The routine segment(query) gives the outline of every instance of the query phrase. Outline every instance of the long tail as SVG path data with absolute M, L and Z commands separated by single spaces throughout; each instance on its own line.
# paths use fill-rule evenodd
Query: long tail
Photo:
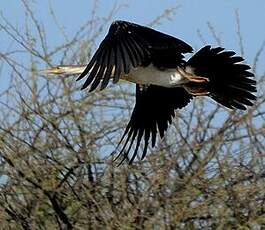
M 193 56 L 188 60 L 187 65 L 192 69 L 194 74 L 198 76 L 207 77 L 210 81 L 204 86 L 207 88 L 210 97 L 219 103 L 231 109 L 236 108 L 244 110 L 246 109 L 246 106 L 252 106 L 255 99 L 256 101 L 256 96 L 252 93 L 256 91 L 256 82 L 253 78 L 254 74 L 248 71 L 251 68 L 247 65 L 242 63 L 244 59 L 238 56 L 234 56 L 236 52 L 230 51 L 224 51 L 224 49 L 220 47 L 215 48 L 211 48 L 211 46 L 205 46 L 200 50 Z

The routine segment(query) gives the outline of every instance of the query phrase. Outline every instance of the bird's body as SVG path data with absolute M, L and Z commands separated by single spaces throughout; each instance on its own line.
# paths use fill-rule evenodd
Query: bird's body
M 185 106 L 196 96 L 208 96 L 217 102 L 230 109 L 246 109 L 246 106 L 253 106 L 253 101 L 257 98 L 251 93 L 256 92 L 256 81 L 252 79 L 254 77 L 253 73 L 249 72 L 250 67 L 242 62 L 243 58 L 235 55 L 234 51 L 225 51 L 222 47 L 213 48 L 210 46 L 205 46 L 196 53 L 188 60 L 184 60 L 184 54 L 192 52 L 192 47 L 179 39 L 144 26 L 124 21 L 115 21 L 111 25 L 108 33 L 101 43 L 85 69 L 81 67 L 82 72 L 78 79 L 79 80 L 87 76 L 82 89 L 89 87 L 91 92 L 100 86 L 101 90 L 106 88 L 111 78 L 115 84 L 121 79 L 136 83 L 136 103 L 129 122 L 118 146 L 123 142 L 125 143 L 119 152 L 119 156 L 123 154 L 123 160 L 128 158 L 133 145 L 135 146 L 129 162 L 131 162 L 135 159 L 141 143 L 143 143 L 143 151 L 141 159 L 145 157 L 150 140 L 153 147 L 155 145 L 157 133 L 163 138 L 164 134 L 172 120 L 174 116 L 174 110 L 179 109 Z M 72 75 L 74 71 L 69 71 Z
M 132 68 L 129 74 L 121 76 L 121 79 L 129 81 L 133 83 L 144 85 L 155 85 L 169 88 L 174 87 L 180 87 L 182 84 L 187 83 L 187 79 L 180 74 L 177 70 L 176 68 L 163 69 L 159 69 L 154 66 L 151 63 L 149 66 L 145 67 L 140 67 Z
M 146 67 L 141 67 L 141 66 L 130 69 L 132 70 L 127 74 L 121 74 L 120 79 L 133 83 L 144 85 L 150 85 L 150 84 L 169 88 L 176 87 L 181 87 L 183 84 L 188 82 L 186 78 L 181 75 L 177 68 L 160 69 L 151 64 Z M 50 74 L 54 75 L 55 74 L 72 75 L 81 74 L 85 69 L 87 65 L 59 65 L 61 66 L 56 66 L 38 73 L 43 74 Z M 113 70 L 111 75 L 114 75 L 115 70 Z M 192 70 L 188 70 L 188 73 L 192 73 Z

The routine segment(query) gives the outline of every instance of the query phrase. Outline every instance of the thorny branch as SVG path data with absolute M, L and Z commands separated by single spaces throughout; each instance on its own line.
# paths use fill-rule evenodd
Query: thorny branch
M 26 31 L 19 30 L 1 14 L 0 33 L 8 36 L 13 45 L 0 52 L 1 67 L 6 69 L 0 71 L 1 81 L 8 78 L 9 84 L 0 95 L 0 220 L 2 229 L 120 229 L 126 226 L 130 229 L 188 229 L 208 228 L 235 229 L 241 227 L 257 226 L 264 227 L 265 189 L 264 184 L 265 128 L 264 94 L 259 93 L 256 105 L 244 113 L 227 111 L 208 99 L 197 99 L 187 108 L 176 112 L 176 117 L 166 136 L 145 160 L 137 162 L 131 166 L 126 165 L 116 168 L 109 154 L 115 147 L 126 124 L 134 102 L 134 90 L 130 85 L 122 83 L 117 86 L 110 85 L 106 90 L 89 94 L 80 92 L 73 78 L 37 76 L 37 69 L 54 64 L 56 56 L 62 53 L 60 64 L 78 63 L 85 64 L 89 58 L 96 40 L 121 7 L 127 6 L 115 4 L 105 18 L 97 17 L 97 0 L 90 13 L 91 17 L 70 37 L 66 36 L 63 29 L 64 25 L 59 22 L 51 1 L 49 11 L 64 39 L 64 43 L 56 47 L 51 47 L 43 25 L 33 10 L 34 3 L 22 0 L 27 22 L 35 27 L 26 27 Z M 170 19 L 174 13 L 182 9 L 177 6 L 162 11 L 160 15 L 148 24 L 156 25 L 165 19 Z M 243 44 L 240 29 L 240 19 L 237 14 L 235 30 L 238 36 L 242 54 L 248 50 Z M 262 68 L 259 61 L 264 48 L 263 43 L 254 58 L 254 71 L 257 67 Z M 212 23 L 207 24 L 212 36 L 218 44 L 222 42 Z M 257 76 L 260 93 L 264 88 L 265 75 Z M 208 42 L 199 30 L 198 35 L 204 44 Z M 17 59 L 18 55 L 25 58 L 29 63 Z

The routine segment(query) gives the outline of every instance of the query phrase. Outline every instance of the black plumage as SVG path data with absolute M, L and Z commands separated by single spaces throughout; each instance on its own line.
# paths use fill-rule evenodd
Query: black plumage
M 114 21 L 112 24 L 107 35 L 101 43 L 99 47 L 84 71 L 79 77 L 78 81 L 88 74 L 88 76 L 82 88 L 85 88 L 92 83 L 90 91 L 93 91 L 100 83 L 99 79 L 102 79 L 101 89 L 104 89 L 107 85 L 111 76 L 111 74 L 114 70 L 113 79 L 114 83 L 118 82 L 121 74 L 129 74 L 131 67 L 147 66 L 151 63 L 158 67 L 171 68 L 184 64 L 183 53 L 192 52 L 192 49 L 189 45 L 182 41 L 169 35 L 167 35 L 149 28 L 132 23 L 123 21 Z
M 175 109 L 179 109 L 187 105 L 191 100 L 192 96 L 186 92 L 183 88 L 168 88 L 152 85 L 145 89 L 140 89 L 140 87 L 137 83 L 136 88 L 136 103 L 131 118 L 121 139 L 120 144 L 125 138 L 125 141 L 119 155 L 123 154 L 123 159 L 127 158 L 133 143 L 137 138 L 135 150 L 130 160 L 130 164 L 136 156 L 142 137 L 144 140 L 144 149 L 141 157 L 142 159 L 145 157 L 150 139 L 153 148 L 155 146 L 157 133 L 159 132 L 160 137 L 163 138 L 168 126 L 172 121 L 172 119 L 175 115 Z M 127 148 L 129 143 L 129 148 Z
M 242 63 L 244 59 L 238 56 L 234 56 L 236 52 L 230 51 L 224 51 L 224 48 L 219 47 L 215 48 L 211 48 L 210 46 L 206 46 L 200 50 L 192 57 L 188 61 L 186 65 L 191 66 L 194 70 L 195 75 L 204 76 L 208 78 L 210 82 L 205 85 L 206 89 L 210 92 L 209 96 L 221 104 L 231 109 L 235 108 L 245 110 L 247 106 L 252 106 L 253 104 L 252 100 L 256 100 L 256 96 L 251 93 L 256 91 L 256 81 L 250 78 L 254 78 L 254 74 L 248 71 L 251 68 L 247 65 Z
M 150 141 L 153 148 L 155 145 L 158 132 L 162 139 L 166 131 L 174 116 L 175 109 L 180 109 L 188 104 L 196 94 L 196 89 L 203 89 L 204 94 L 209 96 L 219 103 L 229 108 L 246 109 L 246 106 L 251 106 L 256 98 L 253 94 L 256 90 L 254 75 L 248 71 L 251 67 L 242 63 L 243 58 L 235 55 L 233 51 L 224 51 L 222 47 L 213 48 L 206 46 L 200 50 L 186 62 L 183 58 L 185 53 L 192 52 L 192 48 L 186 43 L 176 38 L 149 28 L 132 23 L 123 21 L 114 21 L 111 26 L 108 33 L 93 56 L 83 73 L 79 76 L 78 80 L 88 76 L 82 88 L 83 89 L 90 86 L 90 91 L 95 90 L 100 84 L 100 90 L 104 89 L 112 78 L 114 83 L 117 83 L 121 77 L 128 75 L 134 68 L 153 66 L 160 72 L 174 69 L 177 73 L 180 67 L 182 72 L 189 81 L 178 85 L 165 87 L 157 85 L 150 84 L 142 86 L 137 81 L 136 88 L 136 103 L 129 122 L 118 146 L 118 157 L 123 156 L 122 160 L 127 159 L 130 154 L 132 146 L 136 145 L 130 157 L 129 163 L 133 162 L 139 149 L 140 144 L 143 143 L 143 150 L 141 158 L 145 157 Z M 198 76 L 208 80 L 204 82 L 198 81 Z M 121 144 L 123 145 L 119 151 Z

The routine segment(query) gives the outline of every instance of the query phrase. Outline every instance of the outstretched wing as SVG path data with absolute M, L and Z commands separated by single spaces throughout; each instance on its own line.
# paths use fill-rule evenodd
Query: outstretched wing
M 164 134 L 172 120 L 175 114 L 174 110 L 185 106 L 192 100 L 192 96 L 182 88 L 166 88 L 158 86 L 151 85 L 146 89 L 141 89 L 137 83 L 136 88 L 136 103 L 129 122 L 119 144 L 117 150 L 124 140 L 123 146 L 116 159 L 122 155 L 122 159 L 120 163 L 129 158 L 130 151 L 134 143 L 135 145 L 135 149 L 128 163 L 132 163 L 136 156 L 142 139 L 144 139 L 144 147 L 143 152 L 141 158 L 143 159 L 147 152 L 147 147 L 151 138 L 152 147 L 155 147 L 157 133 L 159 132 L 161 138 L 163 138 Z
M 191 52 L 192 48 L 184 42 L 178 39 L 147 27 L 124 21 L 114 21 L 110 27 L 109 31 L 84 71 L 77 80 L 79 80 L 88 75 L 88 76 L 82 88 L 83 89 L 91 84 L 90 91 L 94 91 L 101 82 L 101 89 L 104 89 L 107 85 L 110 79 L 112 77 L 114 83 L 118 82 L 121 74 L 128 74 L 132 67 L 142 66 L 146 66 L 152 63 L 158 67 L 174 67 L 183 63 L 183 53 Z

